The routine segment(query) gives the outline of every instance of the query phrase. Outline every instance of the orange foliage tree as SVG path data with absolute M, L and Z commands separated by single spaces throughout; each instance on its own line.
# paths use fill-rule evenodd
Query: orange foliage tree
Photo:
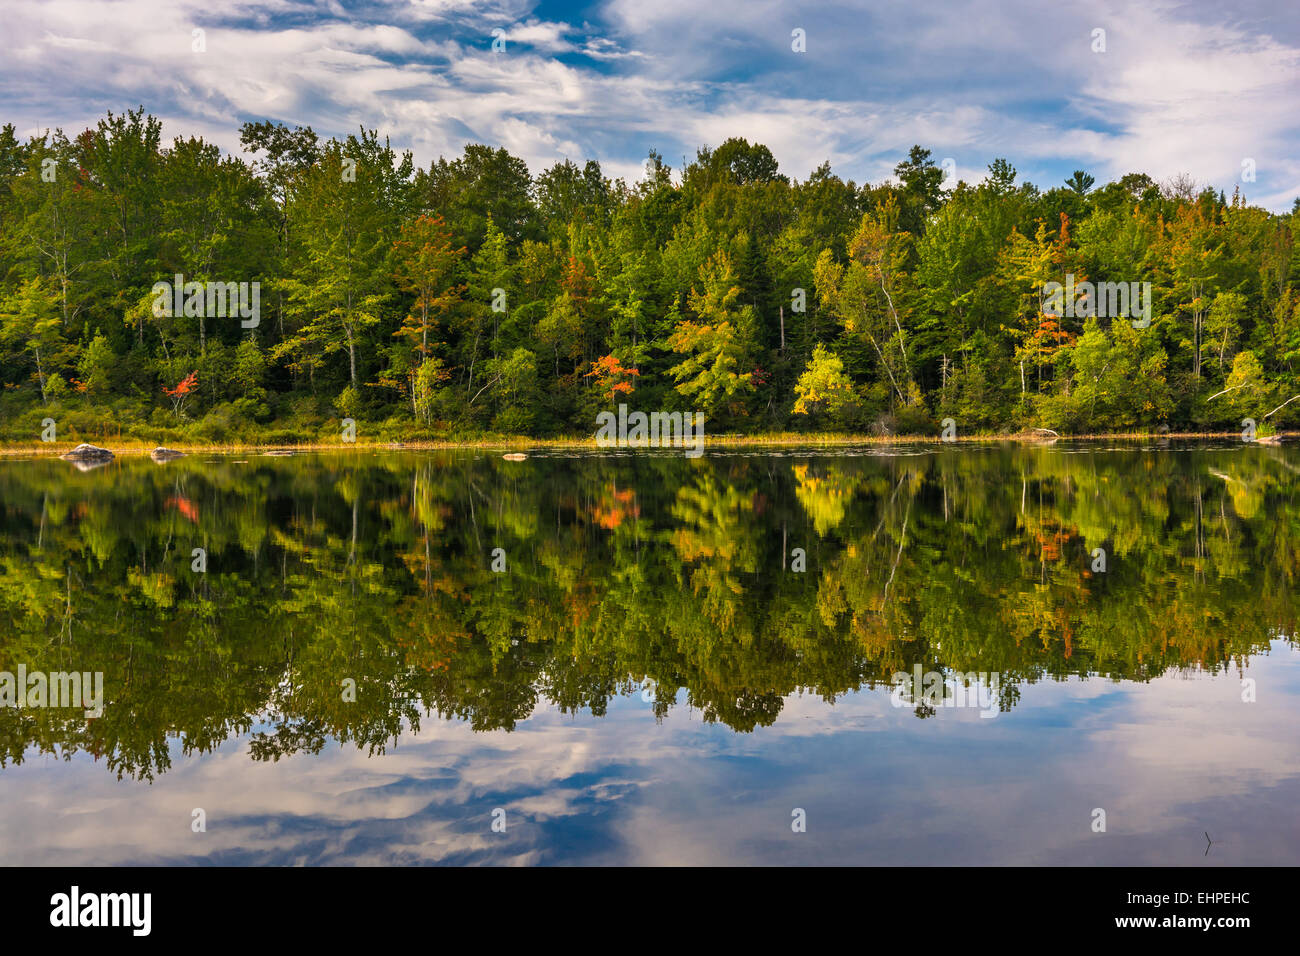
M 631 378 L 641 375 L 638 369 L 624 367 L 616 356 L 610 354 L 594 360 L 591 364 L 591 369 L 583 377 L 594 377 L 596 386 L 603 397 L 607 397 L 612 405 L 619 394 L 630 394 L 635 388 Z
M 197 388 L 197 371 L 192 371 L 173 388 L 162 387 L 164 394 L 171 400 L 174 414 L 183 418 L 183 409 L 187 400 Z

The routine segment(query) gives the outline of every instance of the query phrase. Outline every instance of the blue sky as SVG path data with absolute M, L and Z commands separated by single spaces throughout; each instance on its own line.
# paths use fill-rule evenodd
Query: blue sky
M 355 3 L 284 0 L 0 0 L 8 40 L 0 64 L 3 118 L 26 134 L 57 125 L 72 133 L 104 114 L 140 104 L 163 119 L 167 136 L 196 133 L 235 151 L 241 122 L 264 119 L 311 126 L 325 136 L 375 127 L 424 164 L 474 141 L 506 146 L 538 171 L 556 160 L 598 158 L 610 175 L 638 178 L 647 149 L 656 148 L 675 169 L 700 146 L 738 135 L 769 145 L 787 174 L 801 179 L 824 160 L 856 182 L 884 180 L 914 142 L 954 161 L 959 177 L 977 181 L 995 156 L 1010 158 L 1023 177 L 1050 187 L 1081 167 L 1103 182 L 1135 170 L 1166 180 L 1181 173 L 1276 210 L 1288 209 L 1300 190 L 1300 6 L 1291 0 L 1217 2 L 1038 0 L 867 0 L 814 4 L 775 0 L 605 0 L 571 3 L 518 0 L 371 0 Z M 794 29 L 806 31 L 806 53 L 791 50 Z M 505 52 L 491 51 L 494 29 L 503 32 Z M 204 51 L 192 50 L 194 29 L 204 30 Z M 1253 159 L 1256 179 L 1242 181 L 1245 161 Z M 1105 30 L 1105 52 L 1096 52 L 1095 30 Z

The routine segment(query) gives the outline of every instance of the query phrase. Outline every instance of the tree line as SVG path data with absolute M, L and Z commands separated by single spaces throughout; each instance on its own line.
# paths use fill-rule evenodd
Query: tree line
M 240 133 L 246 160 L 194 136 L 163 143 L 160 121 L 140 109 L 109 115 L 73 138 L 59 131 L 21 141 L 10 124 L 0 133 L 0 439 L 32 442 L 52 418 L 60 439 L 121 433 L 151 439 L 294 441 L 337 436 L 340 417 L 354 418 L 370 438 L 590 435 L 598 412 L 616 407 L 705 412 L 711 432 L 836 431 L 883 434 L 930 433 L 948 416 L 966 433 L 1039 427 L 1068 432 L 1237 429 L 1245 416 L 1269 430 L 1297 422 L 1300 390 L 1300 204 L 1282 216 L 1180 178 L 1163 185 L 1138 172 L 1099 187 L 1084 170 L 1048 190 L 1021 181 L 1009 161 L 995 158 L 981 183 L 949 183 L 928 150 L 914 146 L 887 183 L 857 185 L 822 165 L 800 181 L 783 173 L 767 147 L 736 138 L 702 149 L 676 173 L 652 150 L 640 181 L 607 178 L 597 161 L 557 163 L 534 177 L 522 159 L 480 143 L 422 169 L 373 131 L 324 140 L 309 128 L 246 122 Z M 1097 298 L 1051 309 L 1043 289 L 1063 283 L 1151 283 L 1149 322 L 1098 315 Z M 256 282 L 260 307 L 254 320 L 214 309 L 204 287 Z M 180 277 L 196 309 L 157 289 Z

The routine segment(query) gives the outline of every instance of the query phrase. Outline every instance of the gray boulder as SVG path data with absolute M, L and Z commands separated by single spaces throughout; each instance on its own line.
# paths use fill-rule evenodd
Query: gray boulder
M 104 448 L 86 443 L 82 443 L 60 457 L 64 460 L 79 462 L 107 462 L 115 457 L 112 452 Z

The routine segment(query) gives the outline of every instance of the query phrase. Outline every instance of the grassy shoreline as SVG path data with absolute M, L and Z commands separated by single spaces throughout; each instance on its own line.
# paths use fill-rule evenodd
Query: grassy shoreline
M 222 443 L 182 442 L 169 444 L 163 447 L 187 453 L 242 453 L 281 450 L 297 452 L 326 451 L 400 451 L 423 450 L 563 448 L 598 449 L 594 437 L 534 438 L 518 436 L 469 440 L 426 440 L 397 443 L 383 441 L 278 443 Z M 822 446 L 947 444 L 935 435 L 882 436 L 847 434 L 772 433 L 760 435 L 709 435 L 704 444 L 725 447 L 763 447 Z M 1064 434 L 1057 437 L 1016 433 L 995 433 L 960 435 L 953 440 L 957 443 L 1017 442 L 1027 444 L 1051 444 L 1057 441 L 1119 441 L 1241 439 L 1239 431 L 1158 433 L 1147 432 Z M 24 443 L 0 443 L 0 456 L 59 456 L 71 450 L 79 442 L 63 441 L 48 443 L 35 441 Z M 148 455 L 158 445 L 132 440 L 106 443 L 102 446 L 119 456 Z

